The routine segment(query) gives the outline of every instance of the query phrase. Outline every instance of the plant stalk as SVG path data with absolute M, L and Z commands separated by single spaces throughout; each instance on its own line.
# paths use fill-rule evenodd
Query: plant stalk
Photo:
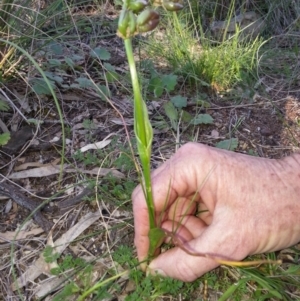
M 141 162 L 144 182 L 142 184 L 148 209 L 149 217 L 149 225 L 150 229 L 156 228 L 155 216 L 155 212 L 153 202 L 151 179 L 151 171 L 150 167 L 151 151 L 152 140 L 153 134 L 151 124 L 150 124 L 146 106 L 142 97 L 135 63 L 133 53 L 132 42 L 131 38 L 126 38 L 128 39 L 124 39 L 124 43 L 129 66 L 131 77 L 134 95 L 134 121 L 135 119 L 134 127 L 135 133 L 137 140 L 138 150 Z

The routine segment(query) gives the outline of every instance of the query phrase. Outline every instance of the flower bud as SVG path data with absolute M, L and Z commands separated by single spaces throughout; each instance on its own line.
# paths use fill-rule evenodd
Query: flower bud
M 131 9 L 134 13 L 138 13 L 140 12 L 149 4 L 148 0 L 138 0 L 134 1 L 134 0 L 130 2 L 128 6 L 130 10 Z
M 134 35 L 136 31 L 136 18 L 132 11 L 128 10 L 122 10 L 120 14 L 118 25 L 118 29 L 117 32 L 118 36 L 119 36 L 124 39 L 127 39 Z
M 177 11 L 182 10 L 184 6 L 183 6 L 182 2 L 178 1 L 179 2 L 174 1 L 176 2 L 167 1 L 163 1 L 162 5 L 166 10 L 171 11 Z
M 137 28 L 138 32 L 147 32 L 153 30 L 158 25 L 159 21 L 160 18 L 158 13 L 155 11 L 151 9 L 146 9 L 138 15 L 137 20 Z

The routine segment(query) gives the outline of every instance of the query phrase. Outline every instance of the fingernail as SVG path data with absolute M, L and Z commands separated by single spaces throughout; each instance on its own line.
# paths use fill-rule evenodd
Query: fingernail
M 165 277 L 166 277 L 166 273 L 163 270 L 159 269 L 154 268 L 156 269 L 154 269 L 150 267 L 148 267 L 147 270 L 146 274 L 149 275 L 154 275 L 152 276 L 159 275 Z

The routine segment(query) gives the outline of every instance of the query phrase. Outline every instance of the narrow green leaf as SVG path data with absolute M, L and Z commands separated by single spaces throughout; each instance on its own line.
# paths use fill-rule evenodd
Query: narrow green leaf
M 191 122 L 191 124 L 195 125 L 204 124 L 213 124 L 213 117 L 212 119 L 211 115 L 207 114 L 197 114 L 199 115 L 195 116 Z
M 291 274 L 296 275 L 300 275 L 300 265 L 296 264 L 298 265 L 296 265 L 293 264 L 289 266 L 287 270 L 282 271 L 282 274 L 287 274 L 287 275 Z
M 250 279 L 243 279 L 241 280 L 240 280 L 236 283 L 235 283 L 228 288 L 222 295 L 218 300 L 219 301 L 224 301 L 228 300 L 237 289 L 242 285 Z
M 166 236 L 165 232 L 160 228 L 156 228 L 158 227 L 150 229 L 148 235 L 150 243 L 149 249 L 149 253 L 147 253 L 151 256 L 154 256 L 156 250 L 160 247 L 164 240 Z

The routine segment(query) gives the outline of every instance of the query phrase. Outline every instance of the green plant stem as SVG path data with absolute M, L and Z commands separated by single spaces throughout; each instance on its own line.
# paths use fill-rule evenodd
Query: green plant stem
M 138 149 L 143 171 L 144 181 L 144 191 L 148 209 L 149 215 L 149 225 L 150 229 L 156 228 L 155 215 L 152 192 L 151 178 L 150 165 L 151 149 L 152 139 L 150 131 L 152 131 L 150 123 L 149 123 L 147 110 L 141 94 L 137 72 L 135 63 L 133 55 L 133 51 L 131 38 L 129 38 L 124 40 L 125 48 L 130 70 L 131 77 L 134 95 L 134 110 L 135 128 L 135 132 L 137 137 Z
M 97 283 L 89 289 L 84 292 L 78 299 L 77 297 L 77 301 L 81 301 L 85 300 L 88 296 L 101 287 L 112 281 L 128 274 L 128 271 L 123 271 L 125 272 L 120 273 L 105 280 L 101 281 Z

